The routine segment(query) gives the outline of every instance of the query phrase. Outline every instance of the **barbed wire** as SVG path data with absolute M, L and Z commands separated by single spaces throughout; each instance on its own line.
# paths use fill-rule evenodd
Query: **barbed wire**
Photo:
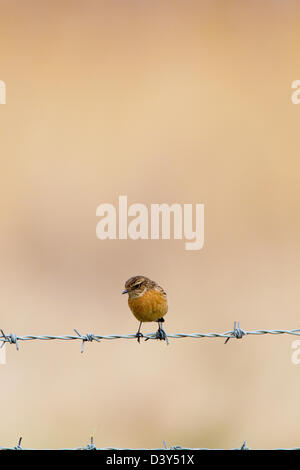
M 223 333 L 211 332 L 213 333 L 179 333 L 165 334 L 165 337 L 161 336 L 158 332 L 141 335 L 146 340 L 153 340 L 158 339 L 167 341 L 169 337 L 174 339 L 183 338 L 192 338 L 196 339 L 209 338 L 225 338 L 225 344 L 232 338 L 240 339 L 245 336 L 254 335 L 264 335 L 268 334 L 273 335 L 279 335 L 284 334 L 300 336 L 300 329 L 285 330 L 281 329 L 265 330 L 253 330 L 247 331 L 240 328 L 239 322 L 234 322 L 234 329 Z M 84 352 L 85 343 L 94 341 L 99 342 L 103 340 L 130 339 L 137 339 L 137 335 L 133 334 L 119 335 L 115 334 L 111 335 L 98 335 L 91 333 L 82 335 L 74 328 L 76 335 L 31 335 L 19 336 L 14 333 L 7 334 L 1 329 L 2 336 L 0 336 L 1 345 L 1 349 L 5 343 L 15 344 L 17 350 L 19 350 L 19 341 L 42 340 L 40 341 L 55 340 L 81 340 L 81 352 Z
M 97 448 L 94 442 L 93 437 L 91 437 L 90 442 L 86 445 L 73 448 L 45 449 L 25 448 L 21 446 L 22 437 L 20 437 L 16 446 L 10 447 L 6 447 L 0 446 L 0 451 L 3 450 L 51 450 L 66 451 L 87 450 L 110 451 L 157 451 L 168 450 L 191 451 L 201 451 L 208 450 L 206 451 L 235 450 L 253 450 L 247 446 L 246 441 L 243 442 L 241 446 L 229 449 L 213 448 L 191 448 L 179 446 L 168 446 L 164 440 L 163 443 L 164 447 L 158 448 L 117 448 L 113 447 Z M 284 451 L 291 450 L 300 450 L 300 447 L 293 448 L 276 448 L 271 450 L 280 450 Z
M 205 338 L 225 338 L 225 345 L 231 338 L 241 339 L 245 336 L 250 335 L 264 335 L 268 334 L 275 335 L 286 334 L 300 336 L 300 329 L 284 330 L 280 329 L 272 330 L 251 330 L 247 331 L 240 328 L 240 323 L 235 321 L 233 330 L 230 330 L 223 333 L 180 333 L 166 334 L 163 338 L 160 334 L 152 333 L 142 335 L 145 340 L 154 339 L 167 340 L 169 338 L 194 338 L 198 339 Z M 81 353 L 83 353 L 85 342 L 120 339 L 137 339 L 137 334 L 117 335 L 96 335 L 92 333 L 82 335 L 74 328 L 76 335 L 31 335 L 19 336 L 14 333 L 7 334 L 1 329 L 2 336 L 0 336 L 1 348 L 7 343 L 11 344 L 15 344 L 17 350 L 19 350 L 19 341 L 42 340 L 81 340 Z M 226 449 L 198 448 L 190 448 L 178 446 L 174 446 L 168 447 L 165 441 L 163 441 L 164 448 L 117 448 L 113 447 L 97 448 L 93 441 L 93 437 L 91 437 L 90 443 L 84 446 L 73 448 L 49 449 L 42 450 L 82 450 L 117 451 L 140 451 L 181 450 L 185 451 L 222 450 Z M 39 450 L 32 448 L 25 448 L 21 446 L 22 437 L 20 437 L 17 446 L 9 447 L 0 446 L 0 450 Z M 229 450 L 251 450 L 244 440 L 243 445 Z M 293 448 L 276 448 L 272 450 L 300 450 L 300 446 Z

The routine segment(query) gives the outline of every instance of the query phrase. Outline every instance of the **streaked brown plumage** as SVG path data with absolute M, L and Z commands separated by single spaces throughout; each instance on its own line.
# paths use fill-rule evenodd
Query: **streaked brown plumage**
M 127 280 L 125 284 L 125 289 L 122 294 L 128 293 L 128 304 L 133 314 L 140 323 L 137 334 L 138 342 L 141 336 L 140 329 L 143 322 L 158 322 L 159 327 L 156 338 L 168 340 L 162 327 L 164 321 L 163 317 L 167 314 L 168 308 L 167 295 L 163 288 L 154 281 L 144 276 L 138 275 L 139 276 L 134 276 Z

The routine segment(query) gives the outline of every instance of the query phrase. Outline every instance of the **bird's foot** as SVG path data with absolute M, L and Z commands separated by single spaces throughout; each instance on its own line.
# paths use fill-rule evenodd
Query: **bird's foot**
M 157 339 L 166 341 L 167 346 L 169 344 L 168 337 L 162 325 L 162 324 L 165 320 L 162 318 L 161 318 L 157 320 L 158 325 L 158 329 L 152 338 L 149 337 L 145 338 L 145 341 L 147 341 L 150 339 Z
M 137 332 L 136 335 L 138 343 L 140 343 L 140 338 L 143 337 L 143 334 L 139 332 Z
M 156 340 L 157 339 L 166 341 L 167 345 L 169 344 L 168 338 L 166 333 L 162 326 L 160 324 L 159 327 L 155 335 Z

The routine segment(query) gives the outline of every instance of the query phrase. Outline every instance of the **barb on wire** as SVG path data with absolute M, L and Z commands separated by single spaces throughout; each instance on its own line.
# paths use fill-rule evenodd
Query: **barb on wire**
M 165 440 L 164 439 L 163 443 L 166 450 L 171 450 L 182 449 L 182 447 L 180 446 L 174 446 L 168 447 Z
M 11 335 L 6 335 L 2 329 L 1 328 L 2 337 L 6 338 L 4 339 L 6 340 L 2 343 L 1 347 L 3 347 L 5 341 L 9 342 L 10 344 L 14 344 L 16 345 L 16 349 L 19 350 L 18 339 L 18 338 L 15 334 L 11 333 L 9 334 Z
M 19 341 L 42 340 L 42 341 L 49 340 L 81 340 L 81 351 L 83 354 L 85 342 L 90 342 L 94 341 L 122 339 L 129 339 L 136 340 L 137 338 L 136 334 L 131 334 L 119 335 L 115 334 L 109 335 L 98 335 L 91 333 L 82 335 L 75 329 L 76 335 L 32 335 L 18 336 L 12 333 L 8 335 L 1 329 L 2 336 L 0 336 L 1 348 L 6 343 L 15 344 L 18 351 L 19 349 Z M 284 334 L 300 336 L 300 328 L 291 330 L 276 329 L 272 330 L 253 330 L 247 331 L 240 328 L 240 322 L 234 322 L 234 329 L 221 333 L 214 332 L 210 333 L 180 333 L 166 334 L 166 339 L 171 338 L 177 339 L 182 338 L 192 338 L 196 339 L 209 338 L 221 338 L 225 339 L 225 344 L 232 338 L 240 339 L 247 335 L 267 335 L 265 334 L 277 335 Z M 156 332 L 155 333 L 143 334 L 143 337 L 148 340 L 155 340 L 159 339 Z
M 249 450 L 251 449 L 247 447 L 246 442 L 247 441 L 244 441 L 240 449 L 241 450 Z
M 235 321 L 234 324 L 234 328 L 232 332 L 232 336 L 236 338 L 236 339 L 240 339 L 247 334 L 247 333 L 240 328 L 240 323 Z M 223 344 L 227 344 L 227 342 L 232 338 L 228 337 L 225 341 L 226 342 Z
M 18 443 L 14 448 L 14 450 L 23 450 L 21 446 L 22 437 L 20 437 Z
M 84 450 L 95 450 L 97 449 L 95 445 L 94 446 L 93 437 L 92 435 L 89 445 L 88 443 L 86 447 L 84 447 Z
M 88 341 L 92 342 L 94 340 L 100 342 L 100 339 L 94 336 L 93 334 L 89 333 L 83 336 L 75 329 L 74 330 L 78 336 L 82 341 L 81 349 L 81 353 L 85 352 L 84 351 L 84 345 L 86 341 Z

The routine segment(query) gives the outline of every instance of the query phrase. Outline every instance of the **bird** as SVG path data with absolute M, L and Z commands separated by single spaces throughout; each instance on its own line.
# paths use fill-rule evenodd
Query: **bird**
M 140 323 L 136 336 L 139 343 L 140 343 L 140 338 L 143 336 L 140 330 L 143 322 L 158 322 L 158 330 L 156 333 L 156 339 L 165 340 L 168 345 L 168 338 L 162 326 L 164 321 L 164 317 L 168 311 L 168 306 L 167 295 L 164 289 L 159 284 L 145 276 L 141 275 L 136 275 L 128 279 L 125 284 L 125 290 L 122 291 L 122 294 L 128 294 L 128 304 L 131 311 L 135 317 Z

